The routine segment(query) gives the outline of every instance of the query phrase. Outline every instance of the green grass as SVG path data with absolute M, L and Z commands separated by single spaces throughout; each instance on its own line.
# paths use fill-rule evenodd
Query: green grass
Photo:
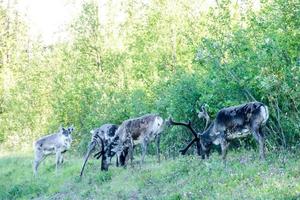
M 7 155 L 0 158 L 0 199 L 114 199 L 168 199 L 172 200 L 181 199 L 300 199 L 300 154 L 284 153 L 268 153 L 266 162 L 259 161 L 257 152 L 234 152 L 230 151 L 228 155 L 228 162 L 226 168 L 222 163 L 218 154 L 214 154 L 210 159 L 204 161 L 193 156 L 181 156 L 174 160 L 163 160 L 161 164 L 157 164 L 154 157 L 146 156 L 146 162 L 141 168 L 138 164 L 134 168 L 128 167 L 127 169 L 111 167 L 108 172 L 100 172 L 100 162 L 97 160 L 90 160 L 85 171 L 84 175 L 80 180 L 79 175 L 82 159 L 75 157 L 70 157 L 70 153 L 66 155 L 66 160 L 63 166 L 56 175 L 55 173 L 54 158 L 49 158 L 39 167 L 39 177 L 34 178 L 32 172 L 32 156 L 25 156 Z

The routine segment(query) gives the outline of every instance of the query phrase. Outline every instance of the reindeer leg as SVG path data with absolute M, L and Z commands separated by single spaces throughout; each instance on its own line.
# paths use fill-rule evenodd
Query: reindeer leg
M 34 175 L 37 176 L 37 171 L 38 167 L 42 160 L 44 160 L 45 157 L 42 152 L 38 151 L 37 151 L 35 155 L 35 157 L 33 167 Z
M 133 151 L 131 147 L 129 147 L 128 153 L 125 159 L 125 167 L 126 167 L 130 159 L 130 163 L 133 168 Z
M 203 157 L 201 158 L 204 159 L 205 159 L 205 155 L 202 153 L 202 149 L 199 137 L 196 142 L 197 150 L 198 157 L 199 156 Z
M 259 139 L 259 144 L 260 154 L 260 158 L 261 160 L 265 160 L 265 140 L 263 136 L 260 136 Z
M 133 161 L 134 157 L 133 159 L 134 149 L 133 140 L 131 137 L 130 153 L 131 151 L 130 155 L 131 165 L 133 168 Z
M 223 162 L 226 166 L 226 161 L 227 149 L 229 145 L 228 144 L 226 140 L 225 139 L 224 137 L 221 141 L 222 158 Z
M 206 156 L 207 159 L 209 159 L 209 157 L 211 149 L 211 143 L 205 152 L 205 156 L 204 154 L 203 156 L 205 157 Z
M 120 166 L 123 166 L 125 169 L 127 162 L 126 164 L 127 161 L 126 160 L 128 156 L 128 154 L 129 148 L 127 148 L 119 155 L 118 159 L 119 157 Z
M 263 134 L 261 130 L 261 128 L 259 128 L 259 132 L 258 136 L 259 134 L 259 138 L 258 142 L 259 142 L 260 158 L 261 160 L 265 160 L 265 139 Z
M 119 167 L 119 157 L 120 156 L 116 155 L 116 167 Z
M 129 144 L 127 156 L 126 154 L 125 157 L 126 155 L 125 160 L 125 165 L 124 165 L 126 168 L 129 158 L 131 161 L 131 165 L 133 168 L 133 141 L 131 137 L 129 140 Z
M 156 140 L 156 145 L 157 155 L 158 163 L 160 163 L 160 134 L 158 134 Z
M 253 126 L 251 131 L 254 137 L 258 143 L 259 145 L 259 152 L 260 158 L 261 160 L 265 160 L 265 144 L 264 144 L 265 142 L 263 133 L 261 132 L 261 128 L 255 127 Z
M 63 164 L 64 160 L 63 155 L 61 155 L 59 162 L 61 164 Z
M 58 172 L 58 168 L 61 155 L 60 149 L 59 151 L 57 148 L 56 153 L 56 174 Z
M 147 139 L 144 139 L 141 145 L 142 149 L 142 153 L 141 166 L 144 162 L 144 160 L 147 150 L 147 146 L 148 144 Z
M 108 169 L 108 163 L 107 159 L 109 159 L 105 156 L 107 155 L 105 154 L 102 155 L 101 164 L 101 171 L 107 171 Z

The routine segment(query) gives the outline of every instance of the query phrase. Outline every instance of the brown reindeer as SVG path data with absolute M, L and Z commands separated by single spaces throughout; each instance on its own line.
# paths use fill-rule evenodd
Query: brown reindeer
M 136 118 L 129 119 L 123 122 L 120 126 L 116 132 L 116 137 L 118 137 L 118 141 L 119 145 L 111 151 L 116 151 L 118 156 L 123 155 L 120 153 L 128 152 L 125 156 L 125 162 L 121 163 L 121 165 L 126 165 L 129 158 L 130 158 L 132 164 L 133 156 L 133 147 L 137 144 L 141 144 L 142 150 L 142 156 L 141 163 L 143 163 L 147 150 L 148 144 L 156 138 L 156 145 L 158 162 L 160 162 L 160 151 L 159 147 L 160 139 L 160 134 L 164 128 L 164 120 L 159 115 L 155 114 L 149 114 Z
M 202 158 L 208 157 L 211 149 L 212 144 L 221 145 L 222 154 L 222 158 L 225 163 L 226 158 L 227 150 L 230 140 L 238 138 L 246 137 L 247 135 L 252 134 L 259 144 L 259 153 L 261 159 L 265 159 L 265 142 L 264 135 L 262 131 L 263 125 L 267 122 L 269 115 L 267 106 L 262 103 L 258 102 L 251 102 L 245 104 L 224 108 L 220 110 L 217 114 L 215 119 L 206 130 L 202 133 L 197 133 L 192 127 L 191 122 L 187 123 L 173 122 L 175 121 L 170 120 L 170 123 L 174 125 L 182 125 L 187 127 L 191 130 L 195 137 L 181 152 L 184 154 L 191 145 L 196 141 L 199 146 L 198 151 Z M 201 107 L 202 111 L 198 115 L 199 117 L 209 119 L 208 115 L 206 111 L 205 107 Z

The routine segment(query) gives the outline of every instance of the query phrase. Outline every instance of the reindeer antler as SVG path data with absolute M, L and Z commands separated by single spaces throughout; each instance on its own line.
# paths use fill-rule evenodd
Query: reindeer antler
M 94 155 L 95 158 L 98 159 L 103 155 L 105 150 L 104 149 L 104 142 L 102 138 L 97 134 L 95 137 L 96 137 L 100 140 L 101 144 L 101 150 Z
M 179 125 L 187 127 L 193 134 L 194 135 L 194 139 L 190 141 L 188 145 L 183 149 L 180 150 L 180 153 L 183 155 L 185 155 L 187 151 L 192 145 L 195 141 L 197 144 L 197 152 L 200 157 L 202 151 L 200 143 L 200 138 L 198 136 L 197 132 L 193 129 L 191 121 L 189 119 L 188 123 L 180 122 L 174 122 L 170 116 L 169 120 L 169 124 L 174 125 Z
M 173 121 L 173 120 L 170 116 L 169 121 L 169 123 L 172 125 L 179 125 L 187 127 L 193 134 L 196 138 L 198 138 L 197 133 L 193 128 L 192 125 L 191 121 L 189 119 L 188 123 L 181 122 L 177 122 Z

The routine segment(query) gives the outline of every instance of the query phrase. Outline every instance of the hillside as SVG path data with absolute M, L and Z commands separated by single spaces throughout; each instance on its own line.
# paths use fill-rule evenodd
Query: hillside
M 267 161 L 262 162 L 257 159 L 257 152 L 243 150 L 242 152 L 230 152 L 228 156 L 228 163 L 226 167 L 220 162 L 220 156 L 214 153 L 211 159 L 203 161 L 193 156 L 180 157 L 175 159 L 163 160 L 161 164 L 157 164 L 154 158 L 147 157 L 147 163 L 141 167 L 136 164 L 134 168 L 128 167 L 127 169 L 111 167 L 108 172 L 101 172 L 98 160 L 91 160 L 88 165 L 82 179 L 79 178 L 79 173 L 82 162 L 81 158 L 68 156 L 64 165 L 56 176 L 54 169 L 54 161 L 52 158 L 47 160 L 40 168 L 40 175 L 37 179 L 32 176 L 31 160 L 30 156 L 20 156 L 12 155 L 0 158 L 0 199 L 121 199 L 240 199 L 300 199 L 300 176 L 299 153 L 268 153 Z
M 177 0 L 45 0 L 41 1 L 0 0 L 0 200 L 31 199 L 83 200 L 88 199 L 141 199 L 166 200 L 185 199 L 247 199 L 300 199 L 300 5 L 299 0 Z M 135 167 L 121 168 L 111 166 L 107 172 L 100 172 L 100 161 L 90 159 L 82 179 L 79 175 L 83 160 L 82 156 L 86 151 L 91 138 L 104 148 L 99 151 L 109 155 L 118 150 L 130 151 L 132 143 L 141 143 L 145 152 L 148 141 L 146 163 L 141 167 L 137 162 L 140 157 L 135 157 Z M 215 149 L 225 149 L 224 136 L 227 141 L 237 137 L 241 139 L 231 142 L 227 166 L 222 163 L 221 156 L 214 152 L 209 160 L 202 160 L 195 156 L 178 156 L 179 150 L 199 139 L 202 152 L 208 153 L 212 143 L 223 143 Z M 55 151 L 57 157 L 69 147 L 63 167 L 55 174 L 54 156 L 41 163 L 38 177 L 33 177 L 32 166 L 33 158 L 32 145 L 41 152 Z M 161 130 L 160 151 L 163 158 L 159 165 L 154 156 L 156 151 L 154 139 Z M 43 26 L 49 28 L 56 26 L 56 32 L 36 29 L 34 20 L 40 21 Z M 258 159 L 258 150 L 263 157 L 263 146 L 266 150 L 267 160 L 263 162 Z M 114 124 L 122 128 L 103 129 L 96 129 L 106 124 Z M 187 126 L 168 126 L 170 119 Z M 48 43 L 43 40 L 43 31 L 54 42 Z M 142 117 L 154 113 L 156 117 Z M 194 154 L 191 147 L 186 154 Z M 248 128 L 249 137 L 243 138 Z

